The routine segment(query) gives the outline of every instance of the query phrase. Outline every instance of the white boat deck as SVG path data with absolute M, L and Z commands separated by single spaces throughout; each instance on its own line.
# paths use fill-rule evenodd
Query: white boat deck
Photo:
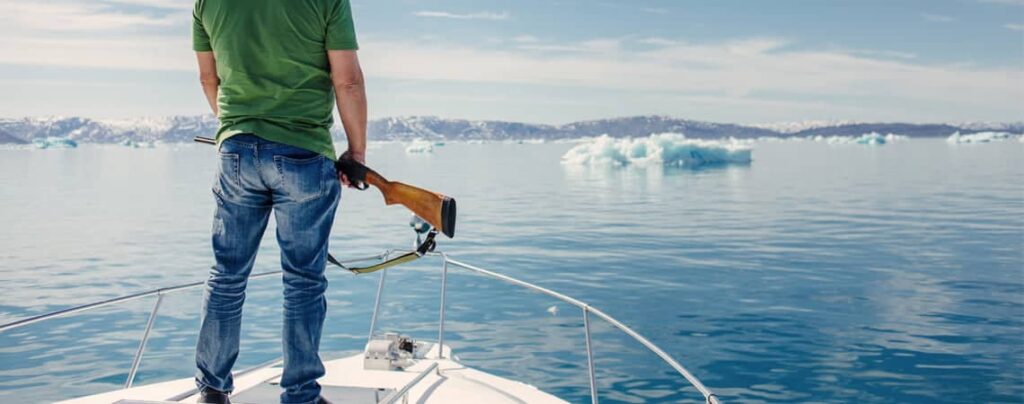
M 503 378 L 467 367 L 452 358 L 450 350 L 446 345 L 444 359 L 438 359 L 436 343 L 422 359 L 416 359 L 415 364 L 402 371 L 363 370 L 363 353 L 325 362 L 326 375 L 318 380 L 323 387 L 323 396 L 335 403 L 376 403 L 410 385 L 405 402 L 426 403 L 565 403 L 567 402 L 527 384 Z M 194 394 L 178 401 L 167 401 L 173 397 L 178 397 L 195 388 L 194 379 L 187 378 L 108 392 L 61 402 L 63 404 L 195 403 L 199 395 Z M 282 370 L 278 365 L 255 370 L 236 378 L 232 402 L 236 404 L 269 404 L 279 402 L 280 387 L 276 385 Z M 436 363 L 438 368 L 427 373 L 417 383 L 416 378 Z

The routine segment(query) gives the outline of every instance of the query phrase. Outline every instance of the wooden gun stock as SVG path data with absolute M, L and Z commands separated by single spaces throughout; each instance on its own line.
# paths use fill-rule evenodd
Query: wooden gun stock
M 386 205 L 401 204 L 450 238 L 454 236 L 456 216 L 456 203 L 454 199 L 444 195 L 426 190 L 400 182 L 388 180 L 375 171 L 356 161 L 348 159 L 339 159 L 335 164 L 338 171 L 343 172 L 358 189 L 366 189 L 367 185 L 371 185 L 379 189 L 383 195 Z

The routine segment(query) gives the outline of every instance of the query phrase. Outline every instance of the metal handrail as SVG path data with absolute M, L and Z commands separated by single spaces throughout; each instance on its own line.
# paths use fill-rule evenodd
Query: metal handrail
M 439 363 L 434 361 L 428 368 L 424 370 L 399 390 L 392 393 L 379 402 L 379 404 L 393 404 L 403 397 L 416 385 L 421 381 L 430 373 L 439 367 Z
M 603 319 L 638 342 L 671 366 L 704 396 L 706 404 L 720 404 L 718 397 L 690 372 L 673 358 L 657 346 L 635 331 L 608 314 L 581 301 L 543 287 L 455 260 L 450 258 L 445 253 L 435 253 L 431 255 L 440 255 L 444 263 L 443 274 L 447 273 L 447 263 L 458 267 L 547 295 L 580 308 L 582 310 L 586 343 L 588 364 L 588 374 L 590 381 L 592 403 L 597 404 L 598 400 L 593 357 L 590 341 L 590 335 L 589 314 L 592 313 Z M 440 328 L 443 334 L 443 313 Z M 443 305 L 440 311 L 444 311 Z
M 132 294 L 69 308 L 27 318 L 0 325 L 1 332 L 56 318 L 70 315 L 119 303 L 131 301 L 151 296 L 158 296 L 151 312 L 130 369 L 124 385 L 125 389 L 132 387 L 137 371 L 141 364 L 144 352 L 163 299 L 166 294 L 187 290 L 205 285 L 205 281 L 189 283 Z M 347 260 L 343 263 L 355 263 L 373 260 L 378 260 L 388 256 L 394 251 L 387 250 L 379 254 L 372 256 Z M 282 273 L 281 269 L 249 275 L 249 279 L 257 279 Z
M 115 304 L 135 300 L 146 297 L 157 295 L 164 295 L 205 285 L 205 281 L 199 281 L 151 290 L 113 298 L 55 311 L 7 323 L 0 325 L 0 332 L 1 332 L 57 317 L 61 317 Z M 379 260 L 391 253 L 393 250 L 388 250 L 377 255 L 343 261 L 343 263 L 355 263 L 373 260 Z M 249 275 L 249 279 L 256 279 L 281 273 L 281 270 L 276 270 Z
M 598 404 L 598 397 L 592 348 L 589 316 L 591 313 L 603 319 L 638 342 L 671 366 L 702 394 L 707 404 L 720 404 L 719 398 L 689 371 L 656 345 L 632 329 L 606 313 L 579 300 L 537 285 L 494 272 L 449 258 L 445 253 L 437 252 L 428 255 L 442 257 L 441 297 L 438 338 L 439 344 L 438 357 L 443 358 L 444 345 L 445 301 L 447 282 L 447 272 L 449 264 L 553 297 L 581 309 L 583 317 L 589 379 L 592 403 Z M 193 282 L 118 297 L 64 309 L 11 322 L 0 325 L 1 332 L 60 317 L 151 296 L 158 296 L 151 312 L 125 385 L 126 388 L 131 387 L 141 361 L 164 295 L 203 286 L 206 282 Z M 374 333 L 382 298 L 386 271 L 381 271 L 373 315 L 371 321 L 370 338 Z M 382 259 L 392 254 L 394 250 L 388 250 L 373 256 L 346 260 L 345 263 L 356 263 L 365 261 Z M 437 367 L 436 362 L 404 388 L 402 394 L 425 377 L 429 372 Z M 277 270 L 249 275 L 251 280 L 279 274 L 283 271 Z M 400 398 L 401 394 L 395 394 L 394 399 Z

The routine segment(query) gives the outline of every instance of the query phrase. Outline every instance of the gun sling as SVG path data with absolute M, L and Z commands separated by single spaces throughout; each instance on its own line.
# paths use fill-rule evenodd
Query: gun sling
M 344 265 L 332 255 L 328 254 L 327 260 L 332 264 L 355 274 L 365 274 L 374 272 L 389 268 L 398 265 L 414 261 L 434 250 L 436 243 L 434 239 L 437 233 L 437 230 L 431 230 L 426 237 L 415 250 L 370 266 L 362 267 L 348 267 Z

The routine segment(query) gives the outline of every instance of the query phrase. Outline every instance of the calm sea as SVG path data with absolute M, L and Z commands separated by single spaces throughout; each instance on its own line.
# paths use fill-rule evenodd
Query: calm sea
M 728 402 L 1022 402 L 1024 392 L 1024 144 L 1016 142 L 953 146 L 941 140 L 913 140 L 878 146 L 793 142 L 755 144 L 752 164 L 703 169 L 577 167 L 559 164 L 570 144 L 451 144 L 427 154 L 408 155 L 401 144 L 373 144 L 368 162 L 384 175 L 456 196 L 460 211 L 457 238 L 438 243 L 452 257 L 548 287 L 588 302 L 628 324 L 670 353 Z M 88 146 L 72 150 L 0 150 L 0 323 L 133 292 L 204 279 L 212 259 L 209 243 L 214 150 L 197 144 L 146 149 Z M 589 400 L 581 316 L 576 308 L 528 291 L 452 268 L 449 276 L 447 340 L 465 364 L 524 381 L 578 403 Z M 0 402 L 48 401 L 118 388 L 124 382 L 153 301 L 148 299 L 0 333 Z M 658 358 L 596 319 L 594 348 L 602 403 L 700 401 L 700 396 Z M 345 257 L 370 255 L 412 243 L 406 210 L 383 206 L 379 192 L 346 191 L 332 239 L 332 252 Z M 426 259 L 389 272 L 380 328 L 436 339 L 440 262 Z M 201 294 L 191 291 L 166 297 L 136 383 L 189 377 Z M 333 271 L 323 352 L 328 358 L 358 352 L 366 340 L 378 276 L 355 276 Z M 240 368 L 277 358 L 280 348 L 280 280 L 275 277 L 252 280 L 245 311 Z M 276 270 L 278 253 L 270 228 L 255 271 Z

